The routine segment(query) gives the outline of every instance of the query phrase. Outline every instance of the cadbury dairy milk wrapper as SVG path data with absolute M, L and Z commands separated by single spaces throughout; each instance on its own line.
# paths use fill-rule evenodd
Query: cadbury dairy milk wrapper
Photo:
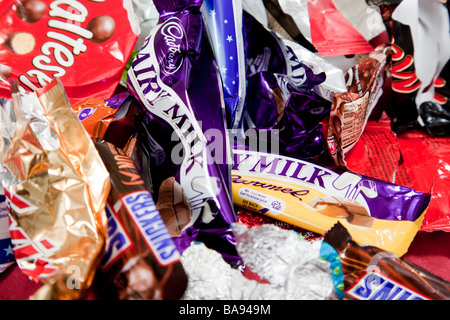
M 213 246 L 232 259 L 237 259 L 230 224 L 237 221 L 229 194 L 230 186 L 228 163 L 231 155 L 227 141 L 225 112 L 219 82 L 220 76 L 209 50 L 210 46 L 203 32 L 203 23 L 200 8 L 202 1 L 155 1 L 154 4 L 161 14 L 159 23 L 152 31 L 134 60 L 128 74 L 127 84 L 129 89 L 140 103 L 140 115 L 137 119 L 139 130 L 136 147 L 141 150 L 141 165 L 136 166 L 142 170 L 142 166 L 147 167 L 145 177 L 151 177 L 151 189 L 154 200 L 170 206 L 173 201 L 165 193 L 174 189 L 179 196 L 176 204 L 185 199 L 188 207 L 188 217 L 182 221 L 180 227 L 181 233 L 173 238 L 181 253 L 194 240 L 204 241 L 209 246 Z M 216 133 L 216 154 L 213 156 L 206 138 L 209 132 Z M 218 153 L 222 153 L 223 158 L 219 160 Z
M 431 196 L 412 189 L 346 171 L 324 167 L 314 163 L 269 153 L 250 151 L 242 149 L 234 149 L 234 164 L 232 170 L 233 200 L 236 205 L 323 235 L 328 230 L 338 221 L 346 227 L 357 243 L 376 246 L 395 253 L 400 256 L 405 253 L 420 227 Z
M 17 80 L 21 92 L 35 91 L 58 77 L 63 84 L 71 105 L 87 98 L 110 98 L 118 85 L 126 64 L 140 32 L 137 18 L 134 13 L 131 0 L 72 0 L 68 1 L 50 0 L 4 0 L 0 12 L 0 80 L 0 96 L 10 98 L 9 86 L 10 80 Z
M 2 182 L 11 221 L 9 228 L 15 256 L 19 268 L 30 279 L 44 284 L 30 299 L 75 299 L 80 298 L 92 281 L 105 242 L 106 228 L 105 202 L 110 189 L 109 175 L 92 142 L 81 123 L 72 111 L 60 80 L 55 80 L 39 91 L 22 96 L 19 95 L 17 86 L 12 88 L 14 113 L 17 119 L 14 134 L 1 160 L 4 170 Z
M 125 155 L 123 151 L 107 141 L 95 139 L 95 144 L 100 155 L 111 176 L 111 190 L 106 207 L 106 211 L 108 219 L 108 235 L 104 253 L 101 264 L 102 277 L 105 285 L 110 285 L 116 290 L 119 298 L 124 300 L 133 299 L 159 300 L 178 299 L 182 296 L 187 285 L 187 278 L 180 261 L 180 255 L 167 228 L 178 228 L 178 222 L 175 210 L 163 210 L 166 216 L 161 215 L 150 193 L 146 188 L 143 180 L 130 158 Z

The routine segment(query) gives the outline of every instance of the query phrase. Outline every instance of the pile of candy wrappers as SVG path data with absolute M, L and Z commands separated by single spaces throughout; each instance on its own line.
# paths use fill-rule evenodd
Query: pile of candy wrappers
M 42 285 L 29 299 L 84 299 L 91 288 L 97 288 L 98 299 L 203 300 L 379 299 L 388 300 L 450 299 L 448 282 L 402 258 L 418 232 L 450 231 L 450 203 L 447 195 L 450 148 L 449 60 L 450 54 L 449 12 L 445 0 L 277 0 L 3 0 L 0 9 L 0 272 L 16 264 L 29 279 Z

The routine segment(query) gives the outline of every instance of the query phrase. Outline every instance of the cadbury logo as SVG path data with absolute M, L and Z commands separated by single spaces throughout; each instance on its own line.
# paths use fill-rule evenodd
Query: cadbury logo
M 161 27 L 160 32 L 163 37 L 165 43 L 167 47 L 167 52 L 164 52 L 164 58 L 162 68 L 163 72 L 168 75 L 173 74 L 179 70 L 182 64 L 184 59 L 181 53 L 182 47 L 182 41 L 184 38 L 185 33 L 182 26 L 181 27 L 181 22 L 178 18 L 174 17 L 165 22 Z

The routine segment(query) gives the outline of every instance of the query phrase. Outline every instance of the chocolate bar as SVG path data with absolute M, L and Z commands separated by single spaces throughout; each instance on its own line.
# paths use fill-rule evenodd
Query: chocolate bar
M 356 243 L 342 224 L 338 223 L 324 235 L 324 241 L 330 244 L 338 251 L 342 265 L 345 288 L 344 299 L 353 300 L 448 300 L 450 296 L 450 283 L 439 277 L 392 253 L 373 246 L 363 246 Z

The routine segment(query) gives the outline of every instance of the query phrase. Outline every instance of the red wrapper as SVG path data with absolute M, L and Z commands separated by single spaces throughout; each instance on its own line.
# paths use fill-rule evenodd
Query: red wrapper
M 87 98 L 110 98 L 119 82 L 127 62 L 138 37 L 135 18 L 131 6 L 131 1 L 113 0 L 98 1 L 80 0 L 67 1 L 33 0 L 16 1 L 12 0 L 4 0 L 0 14 L 0 78 L 6 81 L 0 81 L 0 96 L 10 98 L 9 85 L 10 80 L 18 80 L 21 91 L 28 92 L 42 87 L 58 76 L 64 86 L 71 105 Z

